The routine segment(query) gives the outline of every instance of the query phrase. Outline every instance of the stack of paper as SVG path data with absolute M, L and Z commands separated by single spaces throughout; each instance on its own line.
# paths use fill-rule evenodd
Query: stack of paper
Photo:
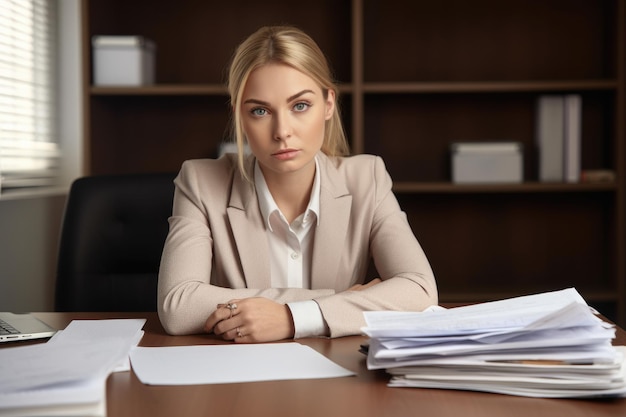
M 131 348 L 137 344 L 143 334 L 141 330 L 145 322 L 144 318 L 124 320 L 86 320 L 74 321 L 64 330 L 56 334 L 48 343 L 7 348 L 0 350 L 0 416 L 106 416 L 106 380 L 109 374 L 120 367 L 129 369 L 128 356 Z
M 471 390 L 536 397 L 579 397 L 622 396 L 626 395 L 626 369 L 624 363 L 624 348 L 612 346 L 611 342 L 615 335 L 614 326 L 599 319 L 576 290 L 569 289 L 449 309 L 436 308 L 420 313 L 396 312 L 365 312 L 367 327 L 362 330 L 371 337 L 367 361 L 368 369 L 386 369 L 392 376 L 389 385 L 395 387 L 417 387 Z

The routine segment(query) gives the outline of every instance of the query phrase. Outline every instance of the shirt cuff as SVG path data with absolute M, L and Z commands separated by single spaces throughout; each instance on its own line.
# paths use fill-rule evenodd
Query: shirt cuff
M 292 302 L 287 304 L 291 312 L 294 324 L 295 330 L 294 338 L 300 338 L 318 336 L 327 336 L 329 331 L 318 304 L 313 300 Z

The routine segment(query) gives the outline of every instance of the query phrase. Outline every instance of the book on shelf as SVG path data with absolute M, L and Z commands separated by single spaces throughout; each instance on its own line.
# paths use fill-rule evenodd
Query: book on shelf
M 582 113 L 582 99 L 580 95 L 574 94 L 569 94 L 564 97 L 564 157 L 563 161 L 564 165 L 564 181 L 572 183 L 579 182 L 581 171 L 581 149 L 582 123 L 581 119 Z
M 597 170 L 581 170 L 581 182 L 586 183 L 610 183 L 615 182 L 616 178 L 616 173 L 612 170 L 606 170 L 601 169 Z
M 582 107 L 582 97 L 578 94 L 567 94 L 565 95 L 542 95 L 537 99 L 536 122 L 536 141 L 538 148 L 538 156 L 539 180 L 545 182 L 580 182 L 581 161 Z

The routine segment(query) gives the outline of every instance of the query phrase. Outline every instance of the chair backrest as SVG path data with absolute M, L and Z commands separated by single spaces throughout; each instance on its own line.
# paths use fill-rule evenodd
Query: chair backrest
M 71 187 L 66 206 L 61 232 L 57 271 L 55 307 L 57 311 L 156 311 L 156 298 L 158 271 L 164 242 L 168 231 L 168 218 L 171 214 L 173 199 L 175 174 L 108 175 L 85 177 L 75 180 Z

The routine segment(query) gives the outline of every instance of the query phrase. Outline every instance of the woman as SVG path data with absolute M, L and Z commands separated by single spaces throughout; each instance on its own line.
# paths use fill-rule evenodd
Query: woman
M 311 336 L 336 337 L 360 333 L 366 310 L 420 310 L 437 303 L 437 289 L 430 266 L 391 190 L 392 182 L 381 159 L 371 155 L 345 156 L 348 150 L 337 104 L 337 92 L 324 56 L 312 39 L 300 30 L 290 27 L 265 27 L 254 33 L 238 47 L 231 63 L 228 84 L 233 114 L 233 131 L 238 147 L 238 155 L 228 154 L 216 160 L 209 159 L 185 161 L 175 182 L 176 188 L 169 233 L 164 248 L 159 277 L 158 306 L 161 321 L 168 334 L 183 334 L 207 332 L 239 343 L 264 342 Z M 372 257 L 380 277 L 365 283 L 367 271 Z M 244 153 L 245 143 L 250 147 L 251 155 Z

